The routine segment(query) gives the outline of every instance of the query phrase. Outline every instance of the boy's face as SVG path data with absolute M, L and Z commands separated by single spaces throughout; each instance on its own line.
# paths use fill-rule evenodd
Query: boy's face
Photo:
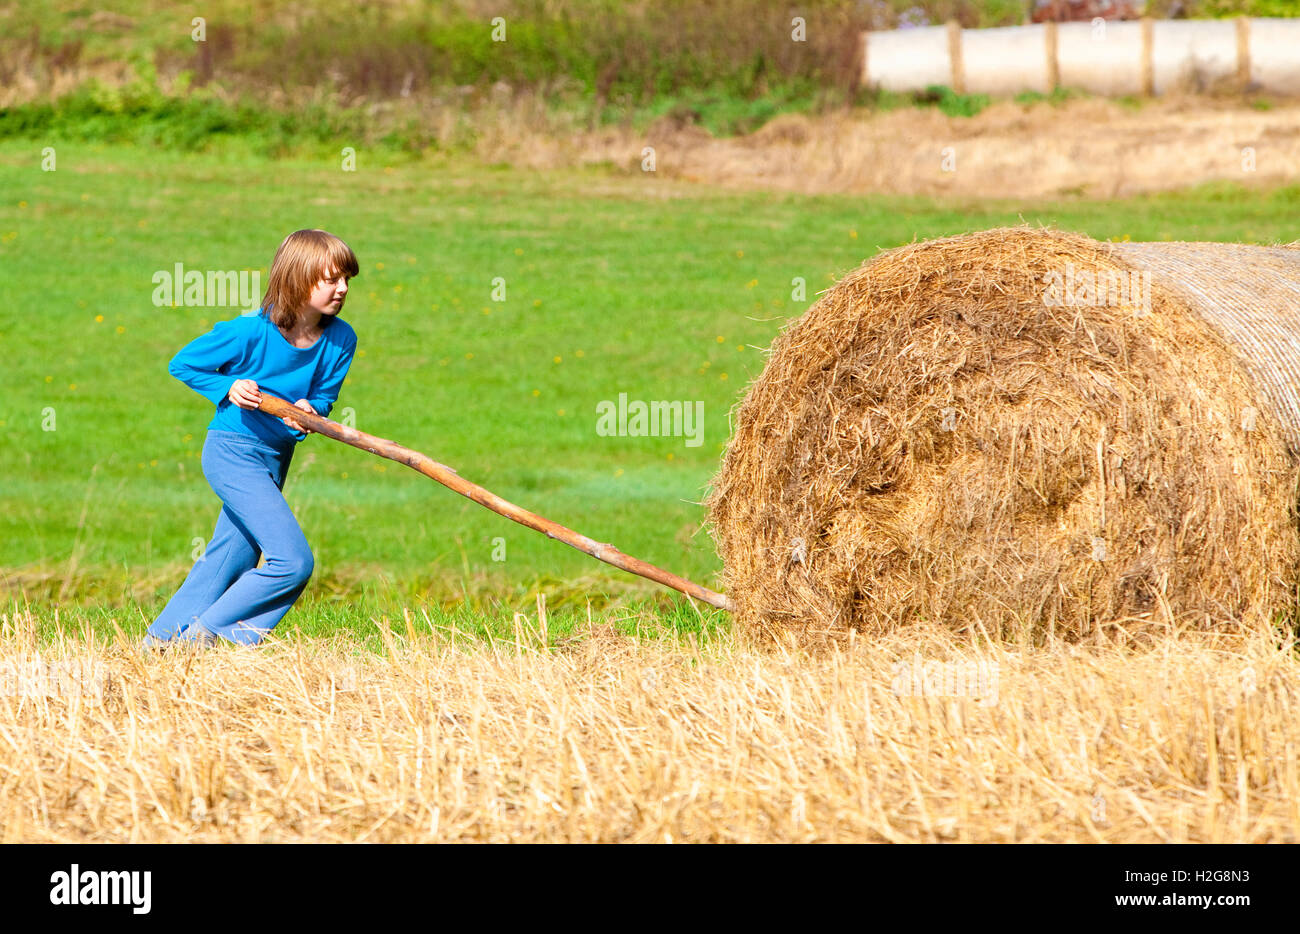
M 312 308 L 323 315 L 335 315 L 341 310 L 348 290 L 347 278 L 336 269 L 329 269 L 324 272 L 321 278 L 313 288 L 309 302 Z

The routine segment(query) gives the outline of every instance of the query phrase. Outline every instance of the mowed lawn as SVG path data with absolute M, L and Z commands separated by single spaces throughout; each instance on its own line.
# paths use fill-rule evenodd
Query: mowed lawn
M 1226 186 L 1119 202 L 941 204 L 918 200 L 741 193 L 597 170 L 542 174 L 449 161 L 393 162 L 361 152 L 354 172 L 335 161 L 268 161 L 230 151 L 197 155 L 98 145 L 12 140 L 0 144 L 0 337 L 6 352 L 0 372 L 0 566 L 6 591 L 64 605 L 161 607 L 191 565 L 195 542 L 209 538 L 220 504 L 201 473 L 199 457 L 212 405 L 168 375 L 167 362 L 183 345 L 241 307 L 156 307 L 153 275 L 174 268 L 265 272 L 280 240 L 293 229 L 322 226 L 350 242 L 362 264 L 343 315 L 358 332 L 360 349 L 333 417 L 353 409 L 356 427 L 418 449 L 513 502 L 709 586 L 720 568 L 698 506 L 729 437 L 729 411 L 762 368 L 765 347 L 831 283 L 883 247 L 1012 223 L 1053 224 L 1101 238 L 1287 241 L 1297 238 L 1300 190 L 1262 191 Z M 311 437 L 297 449 L 285 491 L 316 554 L 317 572 L 305 600 L 360 601 L 376 585 L 445 606 L 473 593 L 529 605 L 538 585 L 594 596 L 653 593 L 628 586 L 629 576 L 489 512 L 408 469 L 322 437 Z M 700 445 L 681 437 L 606 437 L 597 432 L 597 405 L 624 392 L 630 400 L 703 403 Z M 56 146 L 57 171 L 41 171 L 44 145 Z

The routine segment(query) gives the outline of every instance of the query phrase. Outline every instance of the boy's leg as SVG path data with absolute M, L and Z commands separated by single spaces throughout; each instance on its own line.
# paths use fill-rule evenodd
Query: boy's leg
M 200 614 L 197 622 L 206 631 L 239 644 L 255 644 L 280 621 L 303 591 L 314 568 L 314 560 L 307 541 L 281 491 L 291 454 L 276 457 L 263 450 L 248 448 L 222 457 L 219 469 L 209 470 L 205 463 L 205 473 L 237 523 L 245 529 L 265 557 L 264 567 L 247 569 L 224 593 Z
M 147 631 L 156 640 L 166 641 L 172 639 L 212 605 L 241 574 L 256 566 L 260 553 L 246 530 L 242 528 L 231 512 L 223 506 L 211 538 L 202 557 L 196 561 L 183 583 Z

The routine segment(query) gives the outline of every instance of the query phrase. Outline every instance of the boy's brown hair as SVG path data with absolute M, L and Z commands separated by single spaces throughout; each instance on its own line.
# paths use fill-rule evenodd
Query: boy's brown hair
M 298 320 L 297 309 L 308 303 L 315 285 L 331 271 L 353 278 L 360 272 L 358 262 L 351 248 L 338 237 L 319 229 L 302 229 L 287 236 L 276 251 L 270 268 L 268 286 L 262 301 L 262 308 L 275 324 L 285 330 L 293 330 Z

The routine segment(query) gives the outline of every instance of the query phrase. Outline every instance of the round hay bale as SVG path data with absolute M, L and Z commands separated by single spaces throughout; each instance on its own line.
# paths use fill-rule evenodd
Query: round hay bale
M 869 632 L 927 619 L 1001 638 L 1080 637 L 1116 624 L 1131 633 L 1147 625 L 1273 624 L 1294 612 L 1300 543 L 1296 520 L 1300 406 L 1300 249 L 1173 243 L 1111 244 L 1060 232 L 1019 227 L 914 244 L 882 253 L 842 279 L 776 339 L 765 367 L 734 413 L 735 433 L 706 499 L 709 526 L 725 565 L 723 580 L 742 624 L 799 634 Z

